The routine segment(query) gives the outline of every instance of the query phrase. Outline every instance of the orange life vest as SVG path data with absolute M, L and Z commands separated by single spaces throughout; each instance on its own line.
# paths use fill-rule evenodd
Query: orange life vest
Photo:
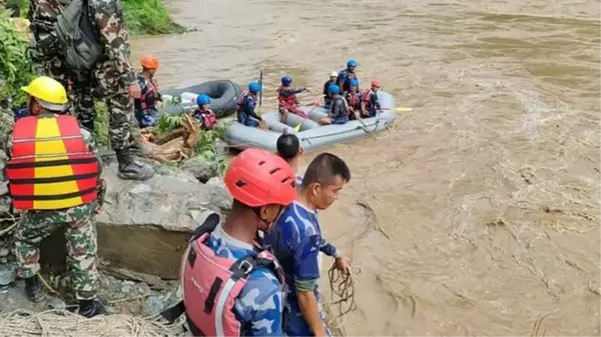
M 94 154 L 89 148 L 81 132 L 77 120 L 71 115 L 51 115 L 42 117 L 32 116 L 22 118 L 16 121 L 13 132 L 12 139 L 11 157 L 6 166 L 6 174 L 9 184 L 9 189 L 14 208 L 21 210 L 53 210 L 74 207 L 95 201 L 97 197 L 97 183 L 100 170 L 98 161 Z

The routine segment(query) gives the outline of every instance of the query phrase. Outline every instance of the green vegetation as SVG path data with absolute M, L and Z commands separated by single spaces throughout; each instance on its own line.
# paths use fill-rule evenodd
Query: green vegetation
M 186 30 L 182 26 L 174 22 L 170 17 L 167 11 L 163 0 L 122 0 L 124 5 L 125 13 L 129 29 L 131 35 L 141 35 L 145 34 L 150 35 L 168 34 L 175 33 L 182 33 Z

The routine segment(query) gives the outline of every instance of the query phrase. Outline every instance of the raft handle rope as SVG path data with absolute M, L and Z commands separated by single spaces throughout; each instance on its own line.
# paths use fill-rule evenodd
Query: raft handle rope
M 341 317 L 357 309 L 355 298 L 354 282 L 352 278 L 352 274 L 359 274 L 360 270 L 353 271 L 353 269 L 346 273 L 338 269 L 334 266 L 328 270 L 328 275 L 330 284 L 331 296 L 332 301 L 331 305 L 338 306 L 338 314 L 336 318 Z

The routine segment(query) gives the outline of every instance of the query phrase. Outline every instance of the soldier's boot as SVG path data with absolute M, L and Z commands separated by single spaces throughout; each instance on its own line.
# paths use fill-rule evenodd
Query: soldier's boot
M 120 150 L 115 150 L 117 158 L 119 171 L 118 175 L 121 179 L 128 180 L 139 180 L 141 181 L 149 179 L 154 176 L 155 172 L 152 166 L 148 164 L 144 163 L 140 163 L 134 160 L 129 152 L 129 148 L 125 148 Z
M 104 307 L 102 303 L 96 299 L 92 299 L 88 300 L 79 300 L 79 308 L 78 313 L 82 316 L 89 318 L 99 315 L 103 314 L 105 311 Z
M 45 298 L 43 286 L 40 280 L 37 275 L 30 277 L 25 279 L 25 292 L 28 299 L 33 302 L 39 302 L 44 300 Z

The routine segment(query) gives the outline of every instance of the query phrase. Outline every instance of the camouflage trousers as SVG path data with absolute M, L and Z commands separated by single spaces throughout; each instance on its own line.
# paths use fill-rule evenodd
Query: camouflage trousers
M 35 275 L 40 270 L 39 259 L 39 247 L 42 240 L 46 238 L 59 228 L 64 228 L 68 254 L 67 262 L 71 273 L 71 277 L 76 299 L 82 300 L 95 298 L 99 282 L 96 263 L 97 255 L 97 234 L 94 219 L 94 211 L 96 207 L 96 202 L 59 211 L 52 210 L 34 211 L 28 211 L 23 214 L 15 236 L 15 253 L 19 269 L 18 276 L 22 278 L 27 278 Z
M 113 66 L 105 62 L 98 63 L 90 73 L 78 75 L 70 71 L 60 55 L 43 55 L 42 64 L 45 74 L 54 78 L 60 82 L 67 88 L 68 80 L 71 80 L 71 88 L 69 95 L 72 103 L 71 114 L 77 117 L 81 124 L 86 125 L 93 124 L 96 118 L 96 111 L 94 107 L 94 98 L 102 100 L 106 103 L 108 109 L 109 131 L 109 137 L 112 148 L 118 150 L 129 146 L 140 137 L 139 128 L 132 118 L 133 112 L 133 102 L 128 94 L 127 87 L 120 83 L 119 74 L 113 72 Z

